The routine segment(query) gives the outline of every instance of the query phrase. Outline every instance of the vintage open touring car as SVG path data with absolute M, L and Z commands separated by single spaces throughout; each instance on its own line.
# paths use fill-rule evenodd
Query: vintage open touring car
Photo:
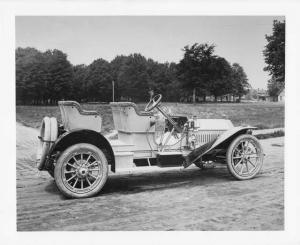
M 59 106 L 61 114 L 62 124 L 58 125 L 57 119 L 47 117 L 43 119 L 40 131 L 37 159 L 37 169 L 48 171 L 55 181 L 60 191 L 68 197 L 81 198 L 93 196 L 101 190 L 107 179 L 109 171 L 113 173 L 134 170 L 142 166 L 151 168 L 176 166 L 185 168 L 193 164 L 202 169 L 208 162 L 217 162 L 227 164 L 229 172 L 238 180 L 244 180 L 252 178 L 260 171 L 263 163 L 263 151 L 259 141 L 251 134 L 254 127 L 248 126 L 234 127 L 230 120 L 220 119 L 202 119 L 196 116 L 190 118 L 180 115 L 171 115 L 161 103 L 162 96 L 158 94 L 152 98 L 143 111 L 139 111 L 133 102 L 114 102 L 110 103 L 112 110 L 114 126 L 117 131 L 117 139 L 108 139 L 101 134 L 102 117 L 95 111 L 87 111 L 82 109 L 79 103 L 72 101 L 59 101 Z

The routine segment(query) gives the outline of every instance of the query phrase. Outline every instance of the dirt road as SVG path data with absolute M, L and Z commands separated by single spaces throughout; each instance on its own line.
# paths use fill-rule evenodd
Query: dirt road
M 148 173 L 117 176 L 110 176 L 103 190 L 97 197 L 80 200 L 67 200 L 58 191 L 52 178 L 46 173 L 37 171 L 33 160 L 35 155 L 37 131 L 17 124 L 17 231 L 48 230 L 280 230 L 284 229 L 284 138 L 275 138 L 261 141 L 266 154 L 264 167 L 261 173 L 257 178 L 246 181 L 237 181 L 232 178 L 225 167 L 219 165 L 215 169 L 203 170 L 193 167 L 184 170 L 180 169 Z

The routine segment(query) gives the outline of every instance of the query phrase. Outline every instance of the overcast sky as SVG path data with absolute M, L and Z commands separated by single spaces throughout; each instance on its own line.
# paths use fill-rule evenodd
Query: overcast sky
M 183 56 L 182 48 L 186 45 L 191 45 L 196 42 L 201 43 L 207 42 L 216 44 L 216 54 L 226 58 L 231 64 L 236 62 L 243 66 L 248 76 L 250 84 L 255 88 L 266 88 L 269 77 L 267 73 L 262 70 L 265 65 L 262 50 L 266 44 L 265 35 L 272 33 L 272 23 L 274 19 L 283 20 L 285 17 L 259 17 L 255 16 L 240 17 L 236 16 L 224 17 L 203 17 L 143 17 L 113 16 L 111 17 L 16 17 L 16 47 L 34 47 L 42 51 L 55 48 L 67 53 L 69 61 L 73 64 L 89 64 L 98 57 L 110 61 L 117 55 L 127 55 L 136 52 L 160 62 L 178 62 Z

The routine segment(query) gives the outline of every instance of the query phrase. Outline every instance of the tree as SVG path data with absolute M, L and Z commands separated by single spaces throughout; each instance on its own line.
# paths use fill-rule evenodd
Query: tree
M 282 83 L 277 81 L 276 79 L 271 78 L 268 82 L 268 92 L 270 96 L 274 97 L 278 96 L 278 95 L 282 90 L 284 87 Z
M 123 99 L 127 100 L 142 101 L 146 101 L 149 97 L 148 93 L 150 81 L 150 77 L 148 73 L 147 66 L 147 59 L 140 54 L 134 54 L 127 56 L 119 67 L 116 83 L 117 83 L 118 90 Z
M 285 21 L 281 22 L 276 20 L 273 23 L 273 34 L 265 36 L 268 43 L 263 51 L 263 55 L 265 56 L 265 61 L 267 65 L 264 69 L 264 71 L 268 71 L 272 77 L 268 84 L 275 83 L 268 86 L 269 88 L 280 87 L 284 87 L 285 81 Z M 273 93 L 275 90 L 269 92 Z
M 193 91 L 193 102 L 195 102 L 195 97 L 196 91 L 205 98 L 207 91 L 207 80 L 209 77 L 209 67 L 211 59 L 212 59 L 215 46 L 214 45 L 210 45 L 206 43 L 202 44 L 195 43 L 191 47 L 185 46 L 183 50 L 184 52 L 184 57 L 179 63 L 177 67 L 178 74 L 178 78 L 182 85 L 185 90 Z
M 174 62 L 170 63 L 166 63 L 165 77 L 167 82 L 166 81 L 164 89 L 165 93 L 164 94 L 167 101 L 179 101 L 181 93 L 182 93 L 182 89 L 177 76 L 177 67 L 176 63 L 172 63 Z
M 166 99 L 170 91 L 167 90 L 172 89 L 170 85 L 172 83 L 172 79 L 174 79 L 175 78 L 171 76 L 173 75 L 171 72 L 169 63 L 160 63 L 156 62 L 151 59 L 147 59 L 147 72 L 149 76 L 149 80 L 148 85 L 149 88 L 154 90 L 155 93 L 159 93 L 163 95 L 165 99 Z
M 71 97 L 76 100 L 81 101 L 88 97 L 87 88 L 87 84 L 88 68 L 86 65 L 83 64 L 74 66 L 73 67 L 74 78 L 72 86 L 72 93 Z
M 18 48 L 16 51 L 16 96 L 17 100 L 21 100 L 24 104 L 30 103 L 37 104 L 42 104 L 55 103 L 60 99 L 66 99 L 70 95 L 72 80 L 73 82 L 73 73 L 72 66 L 67 59 L 67 55 L 58 50 L 49 50 L 43 53 L 33 48 Z
M 97 59 L 88 66 L 88 70 L 86 78 L 86 87 L 87 91 L 88 99 L 94 101 L 104 101 L 108 102 L 111 101 L 112 95 L 112 80 L 113 80 L 111 68 L 110 63 L 103 59 Z
M 214 96 L 216 101 L 218 96 L 221 96 L 232 92 L 233 88 L 233 84 L 231 79 L 232 71 L 231 65 L 229 63 L 225 58 L 215 55 L 214 54 L 214 50 L 215 46 L 207 44 L 198 44 L 196 43 L 190 47 L 188 46 L 184 47 L 184 55 L 183 59 L 179 63 L 177 68 L 178 70 L 178 80 L 182 83 L 184 90 L 189 91 L 193 91 L 193 102 L 195 102 L 196 92 L 203 97 L 205 101 L 206 94 L 210 94 Z
M 30 103 L 37 104 L 43 102 L 43 91 L 45 87 L 45 82 L 44 82 L 47 71 L 45 64 L 45 60 L 43 55 L 44 54 L 33 48 L 18 48 L 16 51 L 16 97 L 17 101 L 21 101 L 24 104 Z
M 127 56 L 116 56 L 111 62 L 112 74 L 115 84 L 117 98 L 122 98 L 127 100 L 146 101 L 149 96 L 148 92 L 150 89 L 157 93 L 163 94 L 165 100 L 169 100 L 176 93 L 178 98 L 178 91 L 175 91 L 178 86 L 178 82 L 176 78 L 176 63 L 160 63 L 151 59 L 147 59 L 143 56 L 139 54 L 134 54 Z
M 207 88 L 210 93 L 214 96 L 216 102 L 218 96 L 221 96 L 232 92 L 232 88 L 231 73 L 232 72 L 231 67 L 228 61 L 224 58 L 216 56 L 212 57 L 211 57 L 209 61 L 207 83 Z
M 251 87 L 249 83 L 248 84 L 248 79 L 246 74 L 242 66 L 241 67 L 238 63 L 234 63 L 232 66 L 232 76 L 231 78 L 233 90 L 232 91 L 233 95 L 238 96 L 240 101 L 242 95 L 248 94 L 247 93 Z
M 110 62 L 112 75 L 112 79 L 114 80 L 115 94 L 115 98 L 116 100 L 120 100 L 122 94 L 122 90 L 119 88 L 119 84 L 121 81 L 121 75 L 128 59 L 128 56 L 120 55 L 121 56 L 117 56 Z
M 48 72 L 47 76 L 43 79 L 46 84 L 45 96 L 49 99 L 51 104 L 56 104 L 58 100 L 64 99 L 68 99 L 71 95 L 74 76 L 72 65 L 70 63 L 67 59 L 67 55 L 59 50 L 56 49 L 52 50 L 48 50 L 44 53 L 46 61 L 46 64 Z

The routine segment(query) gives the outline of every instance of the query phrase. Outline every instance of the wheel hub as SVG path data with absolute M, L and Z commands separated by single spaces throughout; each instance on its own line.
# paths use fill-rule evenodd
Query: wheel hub
M 77 171 L 77 176 L 80 178 L 85 178 L 87 176 L 89 171 L 88 172 L 88 168 L 84 167 L 80 167 Z

